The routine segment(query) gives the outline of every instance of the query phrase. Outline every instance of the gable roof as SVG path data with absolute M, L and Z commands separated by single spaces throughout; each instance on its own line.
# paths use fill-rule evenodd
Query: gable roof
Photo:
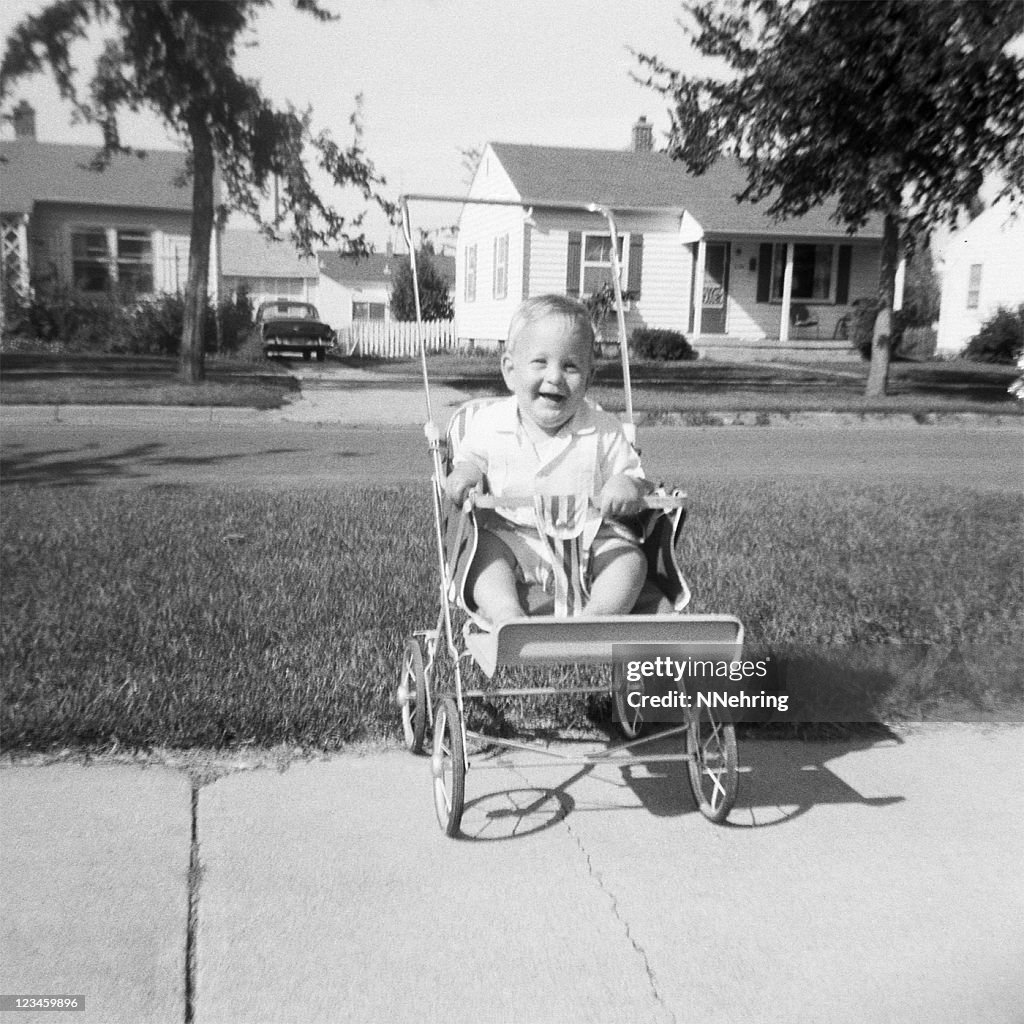
M 293 245 L 285 241 L 272 241 L 258 231 L 239 229 L 225 229 L 221 236 L 221 274 L 230 277 L 263 277 L 313 279 L 318 277 L 317 260 L 300 256 Z
M 359 257 L 340 253 L 335 250 L 326 250 L 318 253 L 321 272 L 340 284 L 351 285 L 359 283 L 388 284 L 399 267 L 408 264 L 408 255 L 404 253 L 390 255 L 377 253 Z M 434 266 L 450 285 L 454 284 L 456 263 L 454 257 L 438 254 L 433 255 Z
M 38 142 L 34 138 L 0 142 L 0 208 L 6 213 L 29 214 L 37 201 L 131 207 L 189 212 L 192 206 L 191 179 L 185 178 L 186 158 L 184 152 L 149 149 L 145 157 L 115 154 L 106 170 L 99 172 L 88 169 L 88 164 L 101 147 Z
M 820 207 L 801 217 L 779 222 L 765 214 L 766 203 L 738 203 L 734 198 L 746 185 L 746 174 L 737 160 L 722 157 L 702 176 L 693 175 L 665 153 L 570 148 L 502 143 L 489 144 L 524 202 L 577 204 L 595 202 L 616 210 L 657 208 L 690 213 L 706 231 L 773 236 L 845 234 L 845 228 L 829 218 L 835 206 Z M 859 237 L 881 237 L 881 219 L 876 217 L 857 233 Z

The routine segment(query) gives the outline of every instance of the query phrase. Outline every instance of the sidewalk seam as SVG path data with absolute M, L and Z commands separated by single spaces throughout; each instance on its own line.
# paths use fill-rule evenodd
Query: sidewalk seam
M 184 1020 L 185 1024 L 193 1024 L 195 1017 L 197 958 L 197 937 L 199 892 L 203 869 L 199 854 L 198 823 L 198 807 L 200 787 L 194 782 L 191 789 L 190 811 L 191 815 L 190 832 L 190 848 L 188 872 L 187 897 L 188 901 L 185 946 L 185 1009 Z

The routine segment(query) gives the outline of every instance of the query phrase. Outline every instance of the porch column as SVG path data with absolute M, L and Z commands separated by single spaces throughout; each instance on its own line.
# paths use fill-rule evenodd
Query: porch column
M 694 309 L 693 324 L 693 332 L 695 340 L 700 337 L 702 329 L 702 317 L 706 256 L 706 240 L 702 237 L 697 244 L 696 266 L 694 278 L 694 293 L 692 300 Z
M 898 263 L 895 277 L 894 288 L 893 311 L 898 312 L 902 310 L 905 286 L 906 266 L 906 256 L 901 256 Z
M 779 338 L 780 344 L 786 344 L 789 338 L 791 293 L 792 287 L 793 261 L 794 247 L 793 243 L 787 243 L 786 248 L 781 315 Z

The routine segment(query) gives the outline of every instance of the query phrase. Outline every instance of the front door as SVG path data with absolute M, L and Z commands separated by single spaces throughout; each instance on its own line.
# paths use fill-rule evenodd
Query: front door
M 705 267 L 702 304 L 701 329 L 703 334 L 724 334 L 726 330 L 726 315 L 730 253 L 730 242 L 707 242 L 705 252 Z

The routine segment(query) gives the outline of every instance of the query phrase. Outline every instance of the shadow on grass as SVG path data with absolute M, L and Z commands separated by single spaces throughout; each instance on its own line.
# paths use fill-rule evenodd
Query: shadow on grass
M 162 467 L 212 467 L 236 462 L 251 457 L 253 453 L 229 453 L 209 455 L 160 455 L 167 446 L 156 442 L 133 446 L 112 452 L 96 452 L 92 447 L 81 449 L 58 448 L 48 449 L 26 449 L 16 445 L 10 446 L 8 455 L 0 460 L 0 483 L 7 485 L 58 487 L 85 487 L 117 481 L 140 480 L 152 476 Z M 291 454 L 299 449 L 275 448 L 259 453 L 265 455 Z M 341 453 L 346 456 L 359 453 Z

